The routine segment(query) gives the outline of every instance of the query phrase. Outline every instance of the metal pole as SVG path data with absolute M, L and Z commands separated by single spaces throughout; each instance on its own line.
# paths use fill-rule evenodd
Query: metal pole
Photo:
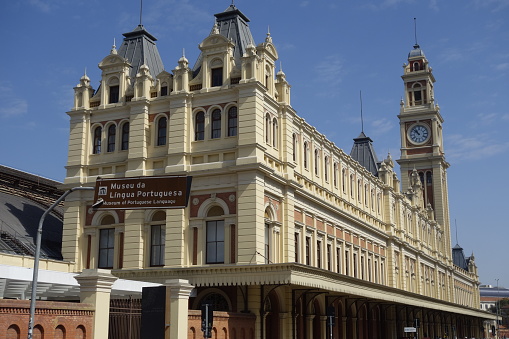
M 496 302 L 496 326 L 496 338 L 498 339 L 499 337 L 499 307 L 500 301 L 499 284 L 499 279 L 495 279 L 497 282 L 497 298 L 498 300 Z
M 45 211 L 41 217 L 39 222 L 36 239 L 36 249 L 34 261 L 34 267 L 31 292 L 30 313 L 29 323 L 28 330 L 28 339 L 32 339 L 33 333 L 36 295 L 39 265 L 41 243 L 42 229 L 43 223 L 46 217 L 59 203 L 65 199 L 65 197 L 74 191 L 79 190 L 95 190 L 95 187 L 75 187 L 68 190 Z

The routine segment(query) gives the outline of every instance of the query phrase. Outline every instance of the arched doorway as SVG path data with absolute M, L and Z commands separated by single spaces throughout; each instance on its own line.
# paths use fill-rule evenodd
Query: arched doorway
M 278 298 L 275 292 L 273 290 L 265 299 L 265 303 L 264 307 L 265 313 L 265 339 L 280 339 L 280 329 L 281 329 L 279 316 L 280 314 L 280 306 Z

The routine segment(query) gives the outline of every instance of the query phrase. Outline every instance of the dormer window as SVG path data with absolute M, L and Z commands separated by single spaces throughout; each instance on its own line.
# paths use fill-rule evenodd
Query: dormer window
M 114 77 L 108 81 L 109 88 L 108 86 L 109 93 L 108 98 L 108 102 L 109 104 L 114 103 L 118 103 L 119 101 L 119 82 L 118 78 Z
M 211 87 L 223 86 L 223 68 L 221 67 L 217 68 L 213 68 L 211 71 Z
M 164 82 L 161 86 L 161 96 L 167 96 L 168 94 L 168 86 L 166 82 Z

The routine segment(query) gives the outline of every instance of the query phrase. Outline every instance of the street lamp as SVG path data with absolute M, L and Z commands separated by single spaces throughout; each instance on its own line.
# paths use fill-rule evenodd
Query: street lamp
M 64 200 L 66 196 L 75 191 L 80 190 L 95 190 L 95 187 L 75 187 L 68 190 L 46 210 L 41 217 L 39 223 L 37 232 L 36 243 L 36 248 L 34 262 L 34 267 L 31 292 L 30 313 L 29 323 L 28 330 L 28 339 L 32 339 L 34 323 L 35 307 L 36 293 L 38 276 L 40 253 L 42 232 L 42 228 L 44 220 L 49 213 L 62 201 Z
M 498 281 L 497 282 L 497 295 L 496 308 L 497 316 L 496 320 L 497 324 L 496 329 L 496 338 L 499 338 L 499 315 L 500 297 L 499 284 L 499 280 L 498 278 L 494 280 Z

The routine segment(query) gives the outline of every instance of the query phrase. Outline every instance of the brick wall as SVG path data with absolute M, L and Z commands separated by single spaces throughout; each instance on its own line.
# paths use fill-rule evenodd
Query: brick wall
M 34 322 L 34 339 L 40 338 L 42 333 L 45 338 L 52 338 L 57 339 L 64 338 L 88 339 L 92 338 L 93 318 L 93 307 L 89 304 L 85 304 L 66 302 L 42 301 L 37 301 Z M 28 334 L 28 329 L 30 300 L 18 300 L 0 299 L 0 338 L 11 339 L 26 338 Z
M 214 311 L 213 328 L 213 333 L 212 338 L 223 338 L 227 339 L 231 338 L 246 339 L 254 339 L 254 330 L 256 317 L 252 314 Z M 189 328 L 188 333 L 188 339 L 194 339 L 203 338 L 203 333 L 201 330 L 201 310 L 189 310 L 188 323 Z

